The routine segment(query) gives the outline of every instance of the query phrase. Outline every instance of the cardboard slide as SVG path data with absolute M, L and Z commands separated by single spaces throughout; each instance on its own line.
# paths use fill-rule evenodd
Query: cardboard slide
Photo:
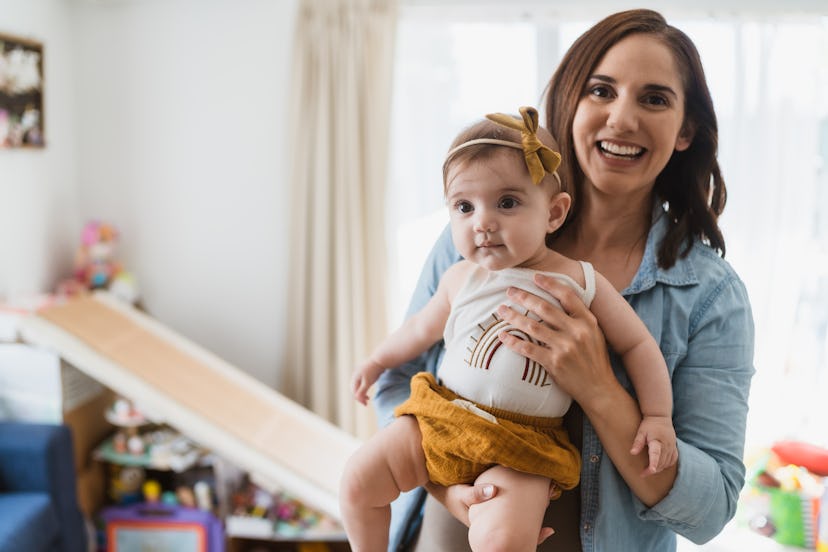
M 94 294 L 49 307 L 23 320 L 19 331 L 25 341 L 57 352 L 70 363 L 116 392 L 134 401 L 158 418 L 247 472 L 258 481 L 277 487 L 339 520 L 338 495 L 339 478 L 347 459 L 360 443 L 357 439 L 132 307 L 106 294 Z

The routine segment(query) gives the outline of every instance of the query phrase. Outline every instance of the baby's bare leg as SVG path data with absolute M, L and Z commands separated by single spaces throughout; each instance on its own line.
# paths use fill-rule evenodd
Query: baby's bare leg
M 402 416 L 376 434 L 349 459 L 342 477 L 340 493 L 340 505 L 345 529 L 354 552 L 385 552 L 388 546 L 390 518 L 390 504 L 400 493 L 425 484 L 429 480 L 421 443 L 422 437 L 416 420 L 410 416 Z
M 505 551 L 524 552 L 536 550 L 545 512 L 549 502 L 550 479 L 544 477 L 520 472 L 500 466 L 494 466 L 479 476 L 475 483 L 491 483 L 498 487 L 498 491 L 494 498 L 482 503 L 472 505 L 469 510 L 470 527 L 469 532 L 469 543 L 474 552 L 500 552 Z

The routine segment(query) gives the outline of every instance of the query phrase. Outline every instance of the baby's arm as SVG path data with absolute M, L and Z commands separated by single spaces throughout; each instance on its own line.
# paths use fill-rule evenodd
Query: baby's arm
M 646 473 L 656 473 L 677 462 L 676 436 L 672 423 L 672 391 L 667 367 L 657 343 L 630 305 L 601 274 L 596 273 L 596 293 L 591 308 L 610 346 L 622 359 L 627 372 L 635 388 L 643 418 L 631 450 L 632 454 L 638 454 L 647 444 L 650 462 Z
M 368 391 L 384 370 L 404 363 L 416 357 L 441 339 L 450 311 L 451 300 L 456 290 L 463 281 L 468 266 L 467 262 L 462 261 L 450 267 L 442 277 L 435 293 L 421 310 L 410 317 L 396 330 L 386 338 L 356 370 L 352 379 L 352 390 L 357 400 L 366 405 L 368 398 Z

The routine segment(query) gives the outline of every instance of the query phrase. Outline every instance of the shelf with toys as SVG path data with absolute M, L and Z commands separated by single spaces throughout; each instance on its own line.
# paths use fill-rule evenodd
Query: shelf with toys
M 206 456 L 207 452 L 182 434 L 167 427 L 156 425 L 146 418 L 142 412 L 126 399 L 118 398 L 106 412 L 105 416 L 108 422 L 119 429 L 97 447 L 93 454 L 96 459 L 122 465 L 181 472 L 191 468 Z
M 109 549 L 116 540 L 120 547 L 142 549 L 150 541 L 156 546 L 161 543 L 169 549 L 203 550 L 207 552 L 222 552 L 226 545 L 220 505 L 215 491 L 216 481 L 211 453 L 169 426 L 158 422 L 127 398 L 118 395 L 102 415 L 115 430 L 93 450 L 92 457 L 103 466 L 106 474 L 104 506 L 95 514 L 98 549 Z M 193 548 L 187 544 L 194 538 L 206 546 Z
M 345 534 L 337 521 L 281 490 L 268 490 L 256 484 L 248 473 L 164 424 L 158 423 L 151 411 L 136 407 L 132 401 L 118 396 L 103 415 L 116 430 L 93 451 L 93 457 L 104 465 L 109 476 L 106 485 L 107 504 L 97 514 L 98 542 L 102 549 L 118 538 L 122 542 L 142 544 L 148 539 L 176 545 L 171 549 L 191 550 L 183 544 L 199 537 L 207 544 L 206 552 L 222 552 L 228 546 L 237 551 L 257 548 L 256 543 L 280 543 L 283 549 L 305 543 L 324 543 L 326 547 L 318 550 L 347 550 Z
M 254 512 L 231 517 L 232 510 L 217 508 L 217 518 L 228 521 L 233 531 L 228 541 L 234 552 L 256 547 L 249 543 L 261 538 L 274 542 L 301 543 L 305 538 L 327 543 L 335 551 L 345 539 L 334 523 L 338 520 L 338 481 L 345 462 L 359 444 L 356 439 L 176 333 L 127 303 L 99 291 L 47 307 L 21 321 L 20 335 L 28 344 L 56 351 L 61 357 L 124 399 L 140 404 L 151 424 L 118 423 L 118 416 L 132 420 L 131 406 L 112 404 L 108 415 L 117 427 L 115 434 L 95 450 L 98 458 L 142 466 L 146 462 L 155 462 L 152 449 L 159 445 L 163 451 L 165 442 L 143 441 L 143 452 L 137 442 L 130 453 L 130 433 L 153 435 L 156 428 L 173 428 L 198 448 L 208 449 L 216 504 L 229 499 L 231 491 L 222 484 L 221 465 L 232 465 L 273 496 L 272 504 L 284 504 L 284 497 L 294 497 L 302 503 L 317 514 L 292 520 L 301 529 L 287 536 L 286 507 L 263 515 L 274 527 L 268 538 L 240 530 L 241 517 L 258 517 Z M 163 488 L 170 484 L 174 493 L 180 477 L 203 468 L 201 457 L 194 466 L 178 474 L 174 469 L 153 473 Z M 301 525 L 311 519 L 334 528 L 314 535 Z M 158 500 L 159 507 L 165 506 L 163 489 Z

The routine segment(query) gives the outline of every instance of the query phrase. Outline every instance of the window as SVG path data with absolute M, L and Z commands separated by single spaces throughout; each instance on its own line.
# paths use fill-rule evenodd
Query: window
M 751 399 L 747 444 L 767 445 L 780 438 L 800 438 L 828 444 L 828 430 L 817 408 L 828 394 L 828 108 L 828 30 L 828 20 L 817 17 L 775 17 L 771 19 L 747 16 L 667 18 L 690 35 L 700 50 L 719 119 L 721 163 L 730 196 L 721 222 L 727 241 L 727 258 L 748 286 L 756 324 L 755 376 Z M 486 7 L 465 14 L 456 8 L 444 18 L 437 7 L 425 16 L 419 10 L 403 9 L 399 26 L 393 106 L 391 181 L 388 203 L 390 267 L 389 320 L 393 327 L 401 320 L 425 257 L 448 219 L 442 200 L 441 165 L 450 141 L 462 127 L 490 111 L 515 112 L 518 105 L 539 105 L 543 87 L 566 47 L 595 20 L 549 20 L 533 16 L 497 22 L 484 20 Z

